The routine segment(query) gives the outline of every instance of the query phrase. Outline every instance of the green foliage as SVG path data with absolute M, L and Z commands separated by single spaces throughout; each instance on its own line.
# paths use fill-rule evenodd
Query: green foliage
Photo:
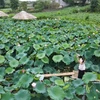
M 5 6 L 5 1 L 4 0 L 0 0 L 0 8 L 4 8 Z
M 74 1 L 76 0 L 62 0 L 67 3 L 71 6 L 73 6 L 75 2 Z
M 91 0 L 91 7 L 90 5 L 91 11 L 95 12 L 99 12 L 100 10 L 100 0 Z
M 19 5 L 19 10 L 23 10 L 26 11 L 27 9 L 27 2 L 21 2 Z
M 18 21 L 14 22 L 13 20 L 3 19 L 0 22 L 1 27 L 0 28 L 0 83 L 0 92 L 1 96 L 0 99 L 3 100 L 34 100 L 42 98 L 44 98 L 43 100 L 53 99 L 56 100 L 72 99 L 74 100 L 85 94 L 86 94 L 87 98 L 90 99 L 94 97 L 95 95 L 97 100 L 100 99 L 99 94 L 95 94 L 98 92 L 92 92 L 93 88 L 95 91 L 98 88 L 92 84 L 94 82 L 91 82 L 95 80 L 100 76 L 94 73 L 86 73 L 81 81 L 81 79 L 79 79 L 73 80 L 69 78 L 64 82 L 62 78 L 58 77 L 53 77 L 46 79 L 44 79 L 42 83 L 39 81 L 40 79 L 39 75 L 46 73 L 55 73 L 67 71 L 71 71 L 73 70 L 75 65 L 76 65 L 76 60 L 75 55 L 78 53 L 85 56 L 86 58 L 86 67 L 95 72 L 100 73 L 99 67 L 100 63 L 96 60 L 100 60 L 99 53 L 98 49 L 100 46 L 100 42 L 98 41 L 100 37 L 100 29 L 96 26 L 84 24 L 79 24 L 71 21 L 65 20 L 61 20 L 49 19 L 45 20 L 23 21 Z M 31 86 L 32 82 L 36 83 L 35 87 Z M 90 93 L 94 94 L 92 95 L 94 96 L 90 96 Z M 86 88 L 84 86 L 85 84 Z
M 34 10 L 39 12 L 40 11 L 44 10 L 45 9 L 55 9 L 59 7 L 59 4 L 55 2 L 51 1 L 53 2 L 51 2 L 47 0 L 39 0 L 35 2 L 33 6 L 34 6 Z
M 14 10 L 18 9 L 19 4 L 18 0 L 10 0 L 10 2 L 11 6 L 10 6 L 12 10 Z

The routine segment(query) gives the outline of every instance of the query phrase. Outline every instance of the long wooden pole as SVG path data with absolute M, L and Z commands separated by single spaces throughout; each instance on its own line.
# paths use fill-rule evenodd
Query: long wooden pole
M 57 76 L 70 76 L 71 74 L 71 76 L 75 74 L 74 72 L 69 72 L 65 73 L 61 73 L 51 74 L 44 74 L 44 77 L 48 77 Z

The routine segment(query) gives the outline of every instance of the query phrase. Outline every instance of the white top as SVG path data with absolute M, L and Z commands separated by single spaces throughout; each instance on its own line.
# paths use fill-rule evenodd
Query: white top
M 79 70 L 83 70 L 82 71 L 86 69 L 85 64 L 84 62 L 83 64 L 79 64 Z

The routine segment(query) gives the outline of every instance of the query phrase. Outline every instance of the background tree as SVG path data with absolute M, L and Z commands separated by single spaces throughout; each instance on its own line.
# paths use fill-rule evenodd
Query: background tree
M 86 2 L 86 0 L 82 0 L 82 6 L 84 6 Z
M 97 11 L 98 5 L 98 0 L 91 0 L 91 3 L 90 8 L 92 12 L 93 12 Z
M 10 8 L 11 6 L 12 10 L 16 10 L 18 8 L 19 4 L 18 0 L 10 0 L 10 5 L 11 3 Z
M 5 1 L 4 0 L 0 0 L 0 7 L 4 8 L 5 6 Z

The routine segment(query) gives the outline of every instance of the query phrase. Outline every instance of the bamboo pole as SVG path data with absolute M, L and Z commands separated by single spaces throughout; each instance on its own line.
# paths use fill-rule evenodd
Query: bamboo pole
M 75 74 L 74 72 L 69 72 L 65 73 L 61 73 L 51 74 L 44 74 L 44 77 L 48 77 L 57 76 L 70 76 L 71 74 L 71 76 Z

